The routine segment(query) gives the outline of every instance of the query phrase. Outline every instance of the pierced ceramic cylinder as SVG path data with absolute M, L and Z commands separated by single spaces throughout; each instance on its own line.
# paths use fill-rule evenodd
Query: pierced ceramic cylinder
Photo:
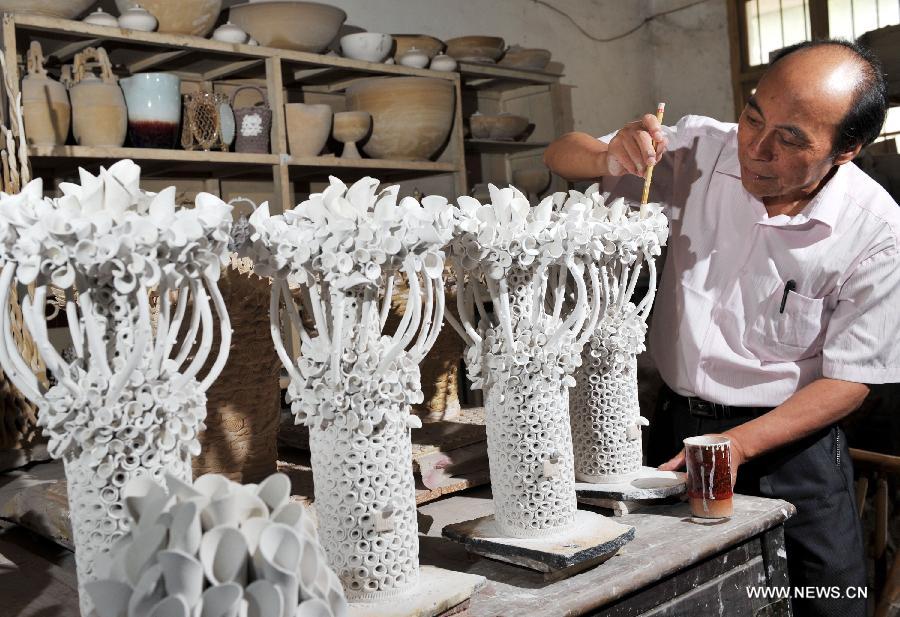
M 507 536 L 524 538 L 551 535 L 565 530 L 574 523 L 577 503 L 574 487 L 573 453 L 568 414 L 568 385 L 564 384 L 564 377 L 574 369 L 574 337 L 567 333 L 559 346 L 549 345 L 546 334 L 560 327 L 562 320 L 548 315 L 532 328 L 530 317 L 533 305 L 535 279 L 533 271 L 516 270 L 507 277 L 511 291 L 510 311 L 516 343 L 515 350 L 509 350 L 498 327 L 487 329 L 484 341 L 487 391 L 485 397 L 486 427 L 496 521 Z
M 410 428 L 421 425 L 410 406 L 423 400 L 418 366 L 438 336 L 444 313 L 443 246 L 452 234 L 446 199 L 438 197 L 406 198 L 397 203 L 397 186 L 377 192 L 379 181 L 365 177 L 349 187 L 332 177 L 330 187 L 282 215 L 271 216 L 263 205 L 249 219 L 254 231 L 249 251 L 259 274 L 278 276 L 270 301 L 271 332 L 279 358 L 292 379 L 287 391 L 296 423 L 309 426 L 319 534 L 326 554 L 350 601 L 381 601 L 411 590 L 418 582 L 419 570 L 415 490 L 411 462 Z M 403 316 L 391 335 L 383 334 L 396 287 L 394 280 L 403 276 L 410 290 Z M 296 360 L 286 351 L 280 325 L 289 321 L 297 329 L 301 343 Z M 302 285 L 296 296 L 288 288 L 287 277 L 292 276 Z
M 310 430 L 310 443 L 320 541 L 350 600 L 378 600 L 400 594 L 416 584 L 419 573 L 417 523 L 410 431 L 405 419 L 385 420 L 366 434 L 361 427 L 338 426 L 335 422 L 324 428 L 313 426 Z M 375 404 L 385 405 L 386 401 L 374 400 Z
M 583 482 L 602 483 L 625 481 L 634 477 L 640 472 L 642 461 L 641 427 L 646 425 L 646 419 L 641 417 L 638 399 L 637 370 L 636 354 L 642 349 L 646 325 L 639 315 L 630 311 L 625 315 L 613 311 L 606 315 L 582 352 L 582 363 L 576 374 L 576 387 L 572 389 L 570 410 L 576 479 Z

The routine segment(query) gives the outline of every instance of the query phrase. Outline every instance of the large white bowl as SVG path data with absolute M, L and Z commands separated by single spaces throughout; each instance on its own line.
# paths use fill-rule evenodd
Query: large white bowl
M 379 63 L 384 61 L 392 51 L 393 41 L 392 35 L 377 33 L 361 32 L 345 35 L 340 40 L 342 54 L 346 57 L 358 60 Z
M 93 4 L 95 0 L 0 0 L 0 12 L 13 12 L 37 14 L 68 19 L 72 19 L 82 14 Z
M 335 37 L 347 16 L 344 10 L 325 4 L 295 0 L 272 0 L 250 2 L 230 7 L 230 21 L 247 32 L 262 45 L 272 47 L 299 51 L 322 52 Z

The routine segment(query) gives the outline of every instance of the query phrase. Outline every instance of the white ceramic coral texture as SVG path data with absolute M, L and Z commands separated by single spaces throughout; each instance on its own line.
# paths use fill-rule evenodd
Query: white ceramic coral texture
M 100 562 L 101 580 L 86 583 L 99 617 L 182 617 L 293 617 L 300 614 L 346 617 L 347 604 L 338 579 L 330 569 L 312 526 L 301 524 L 290 526 L 273 520 L 273 510 L 246 509 L 234 525 L 220 525 L 204 531 L 194 550 L 164 548 L 179 534 L 176 528 L 186 526 L 177 520 L 191 514 L 197 528 L 203 513 L 211 505 L 199 490 L 192 496 L 183 489 L 187 484 L 169 475 L 167 479 L 166 507 L 151 519 L 131 520 L 132 528 Z M 216 498 L 258 494 L 258 487 L 234 483 L 221 476 L 204 476 L 197 480 L 207 486 L 217 486 Z M 270 476 L 267 492 L 276 502 L 288 502 L 290 483 L 284 475 Z M 258 539 L 249 539 L 244 531 L 251 528 Z M 301 508 L 298 518 L 310 518 Z
M 0 194 L 0 301 L 7 307 L 12 284 L 34 285 L 34 297 L 24 296 L 21 308 L 25 324 L 57 383 L 44 392 L 21 356 L 11 334 L 9 310 L 0 311 L 0 364 L 20 390 L 39 406 L 39 417 L 52 457 L 64 459 L 80 585 L 94 578 L 94 559 L 131 528 L 129 510 L 135 514 L 164 506 L 136 483 L 133 496 L 122 492 L 129 480 L 160 480 L 167 471 L 188 481 L 191 473 L 190 456 L 199 452 L 198 432 L 204 428 L 206 390 L 224 366 L 230 344 L 230 325 L 217 282 L 227 251 L 231 223 L 230 206 L 210 194 L 199 194 L 192 209 L 176 209 L 174 186 L 157 194 L 140 190 L 140 167 L 123 160 L 95 176 L 81 169 L 80 184 L 61 183 L 62 198 L 44 198 L 41 180 L 32 181 L 19 195 Z M 49 284 L 65 290 L 65 310 L 75 358 L 64 360 L 50 342 L 44 313 Z M 221 345 L 207 374 L 201 378 L 198 374 L 212 351 L 214 310 L 220 324 Z M 159 306 L 157 327 L 151 329 L 150 290 L 155 290 Z M 86 594 L 81 594 L 83 614 L 90 610 Z M 183 321 L 189 324 L 181 341 L 178 333 Z M 187 358 L 198 339 L 193 359 Z
M 602 283 L 608 297 L 600 324 L 582 352 L 582 364 L 576 374 L 576 387 L 572 389 L 570 409 L 576 480 L 596 483 L 625 481 L 640 473 L 642 456 L 642 427 L 649 423 L 639 413 L 636 355 L 643 351 L 647 317 L 652 306 L 656 287 L 656 258 L 667 240 L 668 224 L 658 205 L 649 204 L 645 209 L 648 216 L 641 218 L 639 212 L 620 199 L 606 205 L 595 184 L 583 194 L 573 192 L 570 200 L 589 204 L 601 214 L 603 231 L 593 249 L 604 258 Z M 631 301 L 644 265 L 648 274 L 649 290 L 640 300 Z
M 443 321 L 443 248 L 452 234 L 452 212 L 444 198 L 399 199 L 397 186 L 378 191 L 379 181 L 367 177 L 348 187 L 332 177 L 329 188 L 282 215 L 270 216 L 263 206 L 250 218 L 253 231 L 251 252 L 258 274 L 278 276 L 279 283 L 273 286 L 271 321 L 276 348 L 292 380 L 288 390 L 296 420 L 309 426 L 320 538 L 328 558 L 351 600 L 383 600 L 408 590 L 418 581 L 418 541 L 409 429 L 418 423 L 409 406 L 422 400 L 418 364 L 434 343 Z M 405 313 L 393 335 L 384 331 L 397 277 L 404 276 L 410 291 Z M 294 361 L 285 349 L 279 328 L 281 307 L 300 334 L 300 356 Z M 287 285 L 288 277 L 302 286 L 303 311 L 316 330 L 307 332 Z M 292 516 L 287 504 L 277 515 L 289 525 Z
M 574 523 L 577 505 L 574 487 L 573 453 L 568 421 L 568 388 L 575 384 L 572 375 L 580 361 L 581 348 L 594 331 L 603 308 L 598 257 L 590 249 L 596 232 L 597 212 L 585 205 L 568 202 L 565 194 L 552 194 L 532 209 L 525 195 L 513 187 L 501 189 L 489 186 L 491 202 L 484 204 L 466 196 L 458 198 L 457 232 L 450 250 L 458 284 L 457 305 L 461 323 L 447 317 L 467 343 L 466 362 L 472 385 L 485 391 L 486 423 L 496 522 L 504 533 L 513 537 L 538 537 L 561 533 Z M 485 309 L 487 299 L 494 305 L 491 313 Z

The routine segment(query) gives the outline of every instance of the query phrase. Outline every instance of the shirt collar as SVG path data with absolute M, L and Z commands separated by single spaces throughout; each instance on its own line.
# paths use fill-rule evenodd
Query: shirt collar
M 847 176 L 849 171 L 846 167 L 854 163 L 848 163 L 839 167 L 835 173 L 802 211 L 792 217 L 787 215 L 778 215 L 770 218 L 765 214 L 759 224 L 771 226 L 786 227 L 803 225 L 811 221 L 822 223 L 833 230 L 845 200 L 847 185 Z M 731 176 L 740 182 L 741 174 L 740 165 L 737 153 L 737 133 L 736 128 L 728 140 L 716 165 L 715 172 Z M 760 212 L 765 213 L 765 209 L 761 202 L 748 193 L 747 196 L 750 200 L 758 203 Z

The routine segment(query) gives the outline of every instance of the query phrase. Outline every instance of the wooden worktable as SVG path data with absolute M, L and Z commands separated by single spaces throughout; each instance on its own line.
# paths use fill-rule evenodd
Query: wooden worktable
M 615 519 L 636 529 L 635 539 L 602 565 L 566 579 L 549 582 L 540 573 L 468 554 L 462 546 L 440 536 L 443 526 L 493 513 L 489 489 L 482 486 L 420 506 L 420 562 L 486 576 L 488 583 L 476 593 L 463 617 L 514 617 L 590 615 L 616 616 L 647 615 L 658 617 L 722 615 L 727 610 L 729 617 L 751 616 L 768 602 L 747 597 L 746 585 L 788 585 L 782 523 L 794 513 L 793 506 L 783 501 L 735 495 L 735 514 L 729 519 L 705 522 L 691 518 L 687 503 L 651 506 Z M 0 523 L 0 614 L 22 617 L 78 617 L 74 560 L 70 551 L 22 529 Z M 27 495 L 24 486 L 43 486 L 47 492 L 25 498 L 35 505 L 31 515 L 40 518 L 44 532 L 65 545 L 65 490 L 58 464 L 36 465 L 24 474 L 8 474 L 0 477 L 0 502 Z M 766 617 L 789 614 L 777 610 L 764 613 Z
M 794 513 L 794 506 L 784 501 L 736 495 L 734 516 L 727 520 L 703 522 L 691 517 L 687 503 L 653 506 L 615 519 L 636 528 L 635 539 L 605 563 L 573 577 L 547 583 L 539 573 L 484 558 L 469 556 L 461 546 L 439 536 L 444 525 L 492 513 L 489 490 L 475 489 L 464 494 L 421 506 L 419 512 L 432 520 L 421 519 L 421 562 L 483 575 L 489 582 L 472 598 L 467 615 L 471 617 L 601 615 L 605 616 L 650 615 L 656 616 L 721 615 L 727 610 L 729 617 L 751 616 L 770 601 L 748 598 L 746 585 L 784 586 L 788 585 L 782 523 Z M 766 615 L 786 615 L 781 606 Z

